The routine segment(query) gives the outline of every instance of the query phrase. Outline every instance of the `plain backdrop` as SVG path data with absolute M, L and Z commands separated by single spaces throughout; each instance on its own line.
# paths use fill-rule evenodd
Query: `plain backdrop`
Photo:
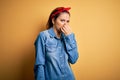
M 76 78 L 76 80 L 120 80 L 120 0 L 0 0 L 0 80 L 34 80 L 34 75 L 33 70 L 35 58 L 35 53 L 34 42 L 36 38 L 40 31 L 42 31 L 46 29 L 46 24 L 50 13 L 54 8 L 62 6 L 67 7 L 71 7 L 70 13 L 71 11 L 70 25 L 72 29 L 72 30 L 75 34 L 77 42 L 79 54 L 79 58 L 76 64 L 72 65 L 71 65 Z

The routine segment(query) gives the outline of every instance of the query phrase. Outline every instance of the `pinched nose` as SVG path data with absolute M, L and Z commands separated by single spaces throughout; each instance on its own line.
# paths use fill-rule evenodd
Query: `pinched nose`
M 65 22 L 64 21 L 64 25 L 67 25 L 69 23 Z

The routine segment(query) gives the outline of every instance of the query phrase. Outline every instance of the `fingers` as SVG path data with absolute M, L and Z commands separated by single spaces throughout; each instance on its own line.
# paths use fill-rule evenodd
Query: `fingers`
M 64 34 L 67 35 L 68 34 L 68 30 L 64 27 L 61 28 L 61 29 Z
M 62 32 L 66 35 L 68 35 L 72 33 L 72 32 L 69 25 L 64 25 L 61 29 Z
M 61 30 L 65 35 L 66 33 L 65 28 L 62 27 Z

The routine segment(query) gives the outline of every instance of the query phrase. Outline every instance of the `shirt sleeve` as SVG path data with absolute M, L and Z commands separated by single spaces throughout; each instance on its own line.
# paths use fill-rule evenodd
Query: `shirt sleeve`
M 72 33 L 66 36 L 65 37 L 65 43 L 68 55 L 68 61 L 72 64 L 73 64 L 77 61 L 78 57 L 78 53 L 77 46 L 75 38 L 74 33 Z
M 42 65 L 35 66 L 37 65 L 34 66 L 35 79 L 36 80 L 45 80 L 44 70 L 44 66 Z
M 35 42 L 35 63 L 34 68 L 35 80 L 45 80 L 44 71 L 45 57 L 44 51 L 45 53 L 44 46 L 44 40 L 41 38 L 43 38 L 41 34 L 40 33 Z

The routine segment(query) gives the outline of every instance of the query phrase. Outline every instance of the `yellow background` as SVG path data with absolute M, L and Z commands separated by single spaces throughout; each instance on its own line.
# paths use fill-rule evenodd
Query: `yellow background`
M 70 10 L 71 14 L 71 18 L 70 23 L 72 29 L 76 36 L 77 44 L 78 42 L 79 59 L 76 64 L 72 65 L 72 68 L 76 77 L 76 80 L 120 80 L 120 0 L 0 0 L 0 80 L 33 80 L 33 73 L 34 57 L 35 53 L 34 46 L 34 41 L 40 31 L 45 30 L 45 26 L 49 15 L 51 11 L 55 8 L 59 6 L 71 7 L 72 9 Z

